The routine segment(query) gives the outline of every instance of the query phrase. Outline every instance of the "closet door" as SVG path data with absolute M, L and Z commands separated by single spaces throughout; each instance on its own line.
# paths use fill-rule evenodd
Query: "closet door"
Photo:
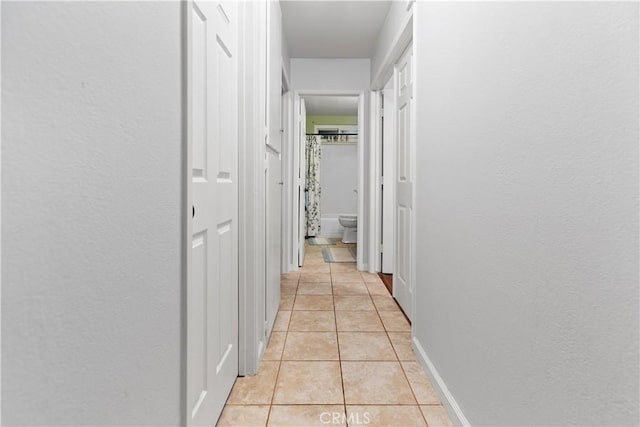
M 413 185 L 414 181 L 413 146 L 414 141 L 413 130 L 413 93 L 412 50 L 411 45 L 395 66 L 396 92 L 395 118 L 396 136 L 396 198 L 395 209 L 396 233 L 395 264 L 393 288 L 394 296 L 410 320 L 413 316 L 412 306 L 413 296 L 413 275 L 412 257 L 414 220 L 413 215 Z
M 230 2 L 192 1 L 189 12 L 189 119 L 191 197 L 190 216 L 191 249 L 188 255 L 187 316 L 187 417 L 189 425 L 215 425 L 237 376 L 238 370 L 238 234 L 237 226 L 238 187 L 237 183 L 238 145 L 238 125 L 237 102 L 238 98 L 237 61 L 237 3 Z

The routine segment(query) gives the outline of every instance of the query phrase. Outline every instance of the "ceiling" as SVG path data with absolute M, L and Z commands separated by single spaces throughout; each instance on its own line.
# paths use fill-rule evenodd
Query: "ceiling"
M 284 33 L 291 58 L 370 58 L 372 54 L 379 33 L 392 1 L 299 1 L 281 0 Z
M 308 115 L 358 115 L 358 97 L 350 96 L 304 96 L 306 110 Z

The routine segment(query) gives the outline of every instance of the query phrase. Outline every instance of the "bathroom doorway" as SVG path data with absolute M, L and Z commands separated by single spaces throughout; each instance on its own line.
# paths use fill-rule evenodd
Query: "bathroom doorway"
M 295 96 L 297 104 L 305 107 L 294 111 L 304 111 L 304 117 L 298 117 L 298 123 L 304 127 L 297 140 L 299 182 L 304 198 L 298 209 L 298 216 L 300 235 L 298 241 L 299 247 L 305 244 L 327 246 L 322 252 L 327 262 L 347 262 L 347 258 L 357 263 L 358 270 L 364 268 L 361 250 L 364 230 L 360 227 L 363 214 L 362 188 L 363 184 L 363 114 L 364 94 L 358 91 L 342 93 L 324 93 L 316 91 L 298 91 Z M 300 247 L 299 264 L 304 261 L 304 249 Z

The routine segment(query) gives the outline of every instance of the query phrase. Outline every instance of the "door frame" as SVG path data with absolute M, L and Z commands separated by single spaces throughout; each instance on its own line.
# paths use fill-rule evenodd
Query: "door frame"
M 283 127 L 282 131 L 283 135 L 282 142 L 282 179 L 283 185 L 282 208 L 282 264 L 281 269 L 284 274 L 294 269 L 291 264 L 292 254 L 292 250 L 291 241 L 293 233 L 293 228 L 294 220 L 291 216 L 293 210 L 291 205 L 293 200 L 293 191 L 291 174 L 293 170 L 292 146 L 294 138 L 292 103 L 293 103 L 290 81 L 284 61 L 282 64 L 282 80 L 283 84 L 282 105 L 282 119 Z
M 239 296 L 239 376 L 252 375 L 257 373 L 260 359 L 266 347 L 264 314 L 265 300 L 261 290 L 265 285 L 265 234 L 264 230 L 265 210 L 265 181 L 264 170 L 265 165 L 266 111 L 266 77 L 267 55 L 265 39 L 267 35 L 267 4 L 263 2 L 240 2 L 239 6 L 241 13 L 239 44 L 239 74 L 240 88 L 239 111 L 239 168 L 238 172 L 239 184 Z
M 384 178 L 388 188 L 383 188 L 383 200 L 381 200 L 381 209 L 383 221 L 380 228 L 382 235 L 382 241 L 387 243 L 391 249 L 387 250 L 387 245 L 383 243 L 383 252 L 381 262 L 381 271 L 385 274 L 385 264 L 388 267 L 386 272 L 393 274 L 395 267 L 395 209 L 396 197 L 394 184 L 396 165 L 396 140 L 395 136 L 396 128 L 396 119 L 395 114 L 387 114 L 384 120 L 383 133 L 383 142 L 382 146 L 383 154 L 383 160 L 382 162 L 383 172 L 388 175 L 388 179 Z M 384 107 L 391 111 L 395 111 L 396 100 L 395 81 L 395 74 L 385 85 L 382 91 L 383 93 Z M 384 227 L 384 219 L 387 218 L 388 225 Z
M 406 20 L 398 31 L 379 68 L 379 72 L 372 82 L 371 108 L 372 147 L 369 166 L 370 172 L 370 181 L 373 185 L 370 198 L 371 226 L 371 237 L 369 263 L 371 272 L 381 272 L 381 260 L 382 252 L 380 242 L 381 237 L 382 215 L 381 203 L 382 199 L 381 185 L 382 167 L 382 123 L 381 119 L 382 113 L 381 93 L 389 79 L 394 78 L 395 65 L 407 48 L 413 41 L 413 7 Z M 412 198 L 415 205 L 415 190 Z M 415 265 L 414 259 L 410 261 Z M 394 92 L 396 90 L 394 81 Z M 416 253 L 414 249 L 412 256 Z
M 371 225 L 370 229 L 369 250 L 369 271 L 373 273 L 381 271 L 381 260 L 382 246 L 381 242 L 382 232 L 382 193 L 381 189 L 382 183 L 382 118 L 383 112 L 382 95 L 382 91 L 371 91 L 370 98 L 370 107 L 371 139 L 373 143 L 371 146 L 370 163 L 369 167 L 370 175 L 369 179 L 372 186 L 369 209 Z
M 362 270 L 365 268 L 363 254 L 364 233 L 368 231 L 364 229 L 363 225 L 364 213 L 364 185 L 365 181 L 364 170 L 364 156 L 363 143 L 369 139 L 364 124 L 365 91 L 361 90 L 328 90 L 306 89 L 299 89 L 294 91 L 294 112 L 299 111 L 300 99 L 305 96 L 358 96 L 358 138 L 359 142 L 357 146 L 358 160 L 358 181 L 357 185 L 358 193 L 358 210 L 357 214 L 358 222 L 357 245 L 358 249 L 357 254 L 357 261 L 356 265 L 358 270 Z M 293 245 L 293 253 L 297 255 L 299 246 L 297 234 L 291 241 Z M 297 162 L 294 157 L 291 174 L 293 174 L 297 166 Z M 298 138 L 294 138 L 293 144 L 301 144 Z M 291 122 L 297 123 L 299 117 L 295 116 Z M 294 218 L 297 214 L 297 209 L 292 214 Z M 297 265 L 297 260 L 290 263 Z

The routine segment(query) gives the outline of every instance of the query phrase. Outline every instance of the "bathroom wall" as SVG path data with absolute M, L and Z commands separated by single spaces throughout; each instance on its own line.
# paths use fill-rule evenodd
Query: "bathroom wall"
M 342 226 L 338 224 L 338 215 L 346 213 L 351 214 L 357 214 L 357 194 L 353 190 L 357 189 L 357 166 L 357 145 L 342 145 L 322 144 L 322 156 L 320 172 L 321 176 L 321 237 L 336 237 L 341 235 Z M 318 116 L 308 115 L 307 120 L 307 132 L 314 132 L 314 125 L 357 125 L 357 116 Z
M 307 115 L 306 128 L 307 133 L 311 133 L 314 132 L 314 125 L 357 125 L 357 116 L 333 115 Z
M 639 3 L 583 2 L 417 2 L 415 43 L 416 101 L 416 222 L 417 246 L 414 335 L 472 426 L 498 425 L 639 425 L 639 392 L 639 306 L 638 142 L 639 138 Z
M 357 148 L 357 144 L 341 145 L 323 144 L 321 149 L 322 157 L 320 170 L 321 180 L 321 216 L 325 230 L 321 230 L 321 236 L 327 236 L 335 233 L 335 223 L 339 214 L 357 214 L 357 193 L 353 191 L 357 189 L 357 166 Z

